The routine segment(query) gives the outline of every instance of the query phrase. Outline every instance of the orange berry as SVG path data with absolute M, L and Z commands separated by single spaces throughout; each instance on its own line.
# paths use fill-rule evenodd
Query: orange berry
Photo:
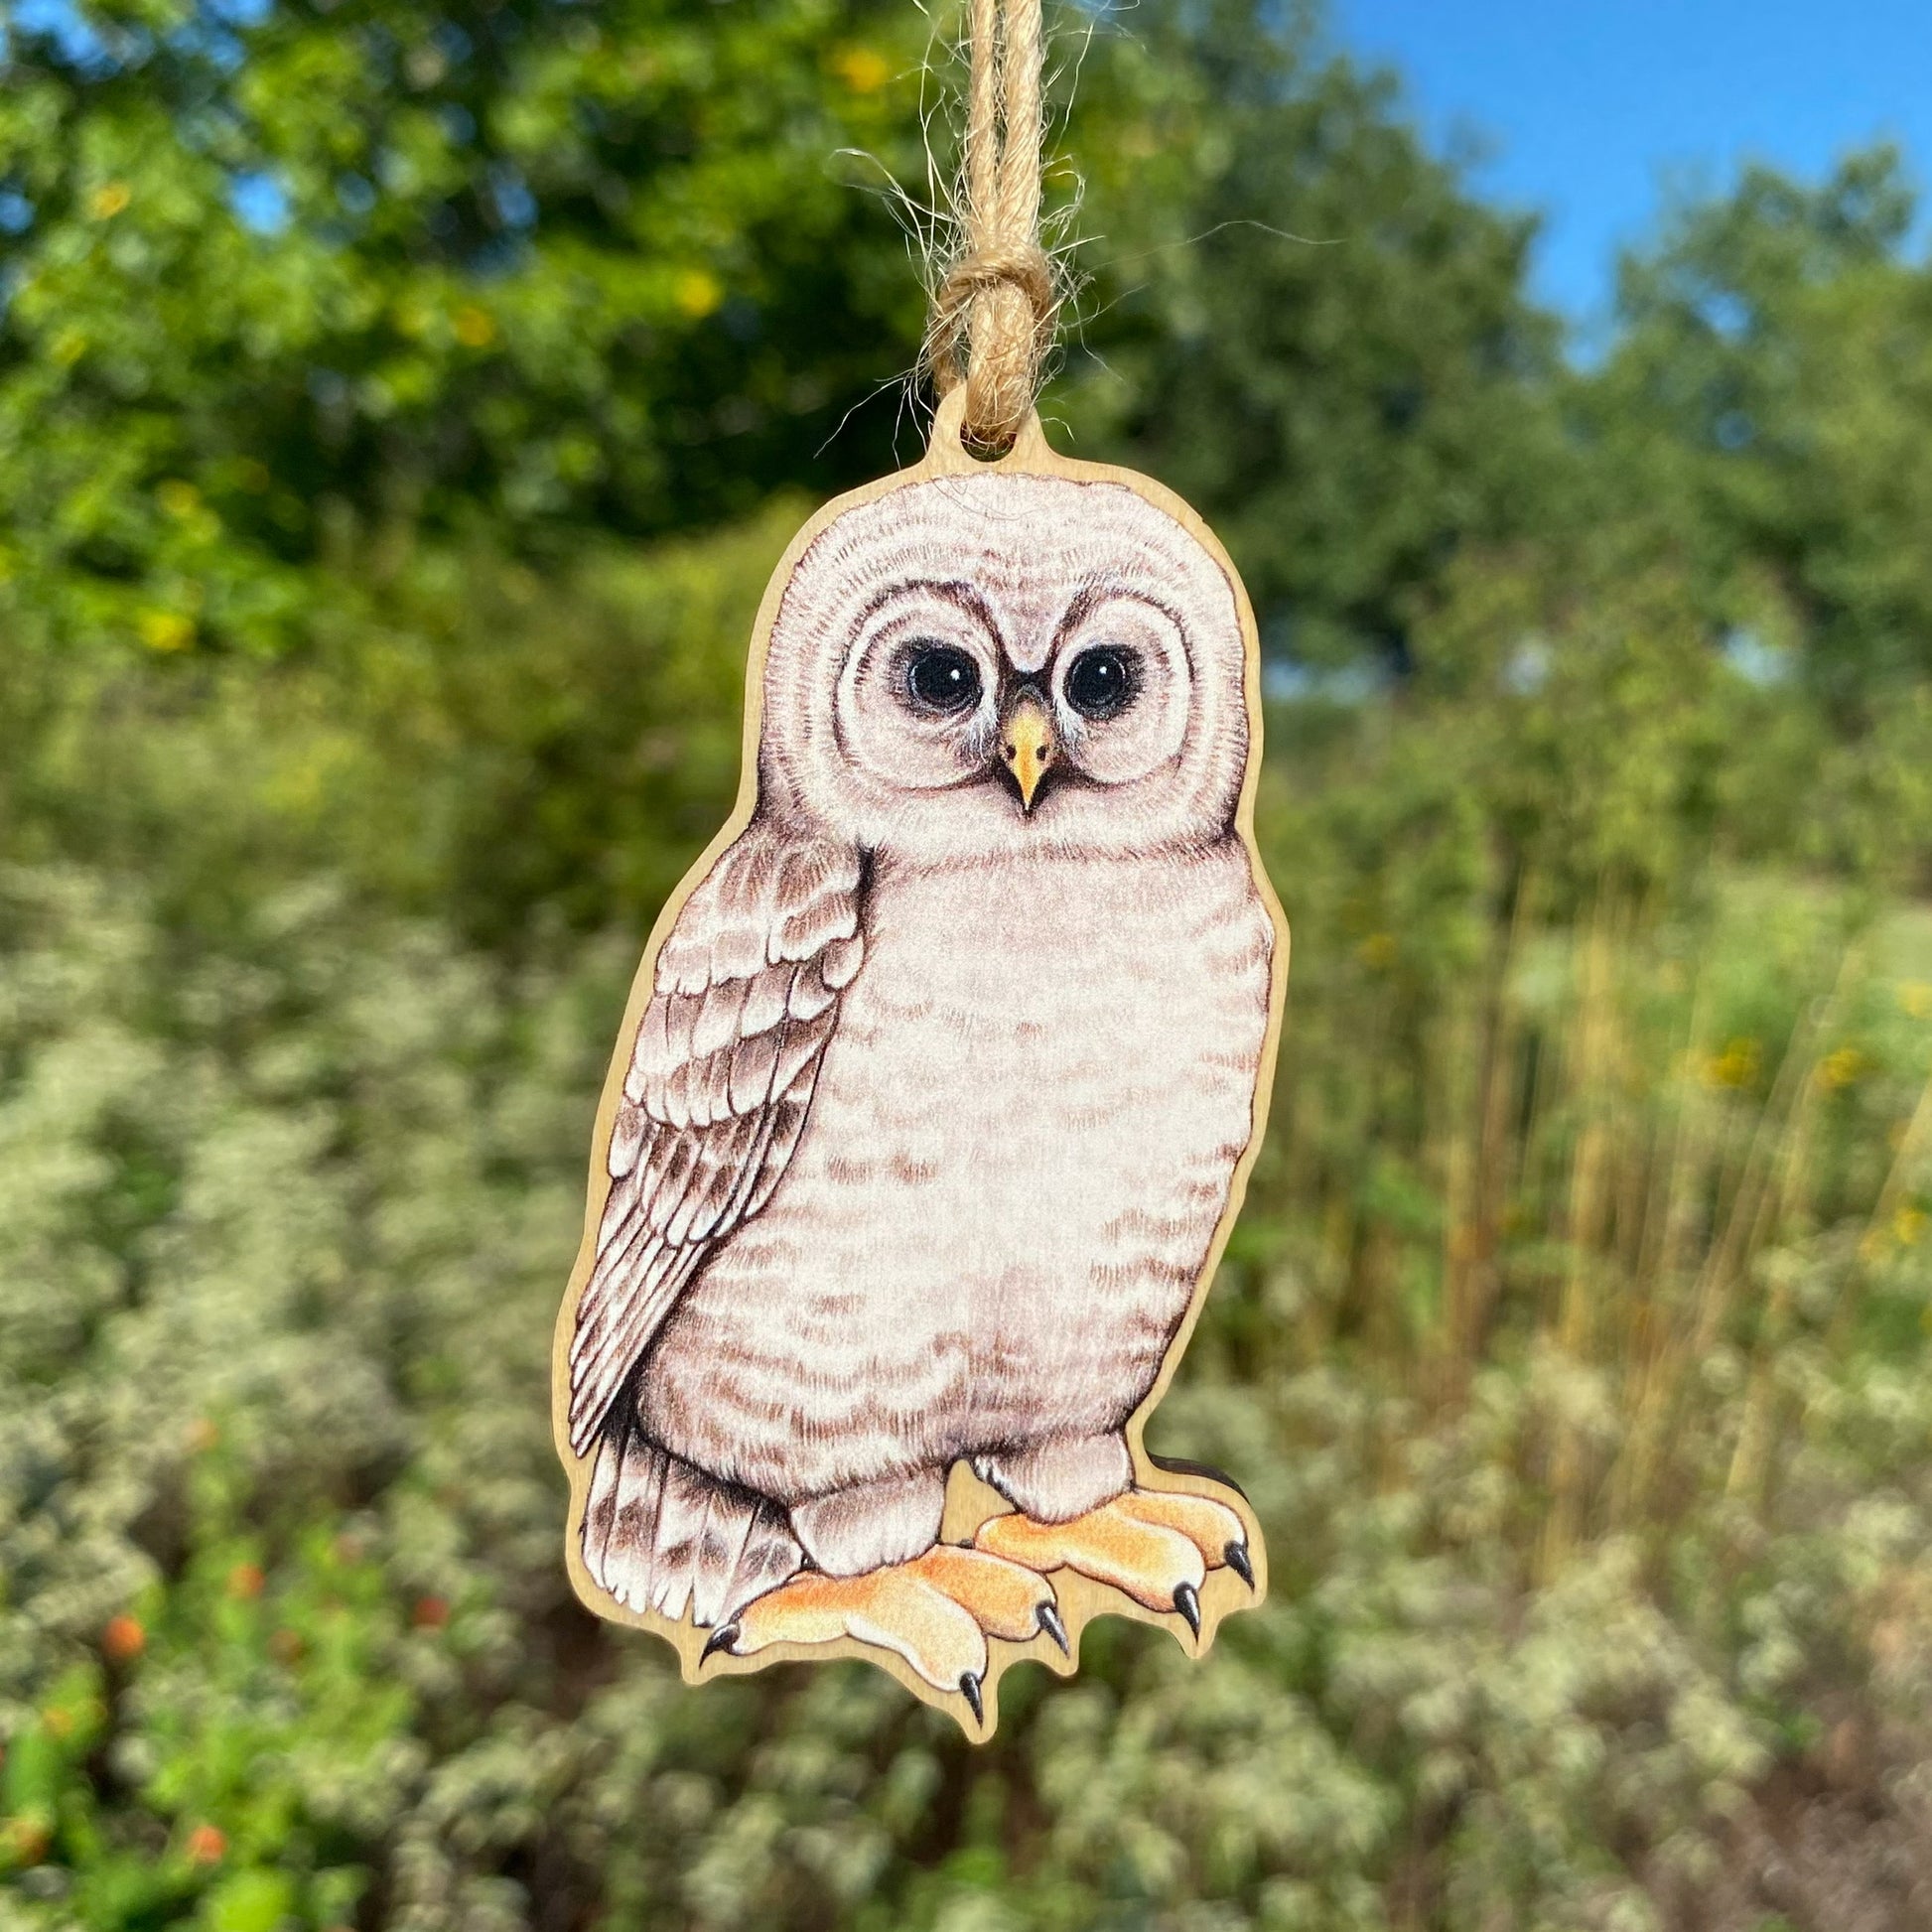
M 186 1854 L 190 1861 L 197 1863 L 212 1863 L 218 1862 L 225 1854 L 227 1847 L 225 1835 L 215 1826 L 205 1823 L 197 1826 L 190 1832 L 185 1845 Z
M 417 1628 L 427 1630 L 441 1629 L 447 1624 L 450 1616 L 450 1603 L 440 1595 L 425 1595 L 417 1600 L 412 1610 L 412 1621 Z
M 143 1625 L 131 1614 L 120 1613 L 111 1618 L 103 1629 L 101 1642 L 104 1653 L 111 1661 L 125 1663 L 141 1655 L 145 1647 L 146 1635 Z
M 251 1599 L 260 1595 L 265 1583 L 264 1572 L 256 1564 L 245 1562 L 236 1565 L 229 1573 L 226 1582 L 227 1592 L 236 1598 Z

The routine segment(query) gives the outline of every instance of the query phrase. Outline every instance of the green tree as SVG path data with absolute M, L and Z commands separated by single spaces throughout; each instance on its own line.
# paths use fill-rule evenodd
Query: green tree
M 865 146 L 905 171 L 919 16 L 890 0 L 609 0 L 590 9 L 547 0 L 299 0 L 265 10 L 221 0 L 129 0 L 54 13 L 9 10 L 0 90 L 0 509 L 25 597 L 70 629 L 119 631 L 166 650 L 195 640 L 277 645 L 313 593 L 302 566 L 344 550 L 353 532 L 452 528 L 481 515 L 529 539 L 564 525 L 629 533 L 712 521 L 811 468 L 835 484 L 885 464 L 891 411 L 814 458 L 855 397 L 908 363 L 919 302 L 890 213 L 834 177 L 838 150 Z
M 284 648 L 349 579 L 380 582 L 408 540 L 460 531 L 539 554 L 598 531 L 628 538 L 735 517 L 783 484 L 826 494 L 912 453 L 895 380 L 913 364 L 922 304 L 908 224 L 895 219 L 890 179 L 924 192 L 920 68 L 933 27 L 904 0 L 463 0 L 119 1 L 8 15 L 0 104 L 0 501 L 17 622 L 149 645 Z M 1530 225 L 1483 210 L 1405 126 L 1390 83 L 1311 56 L 1307 23 L 1240 0 L 1102 21 L 1079 67 L 1065 148 L 1087 185 L 1079 262 L 1092 276 L 1056 398 L 1078 448 L 1141 463 L 1188 492 L 1223 526 L 1277 634 L 1307 656 L 1403 645 L 1415 608 L 1452 553 L 1518 532 L 1541 498 L 1540 428 L 1556 337 L 1520 291 Z M 1073 52 L 1086 25 L 1067 15 L 1057 44 Z
M 1922 429 L 1932 412 L 1932 270 L 1906 254 L 1916 208 L 1897 152 L 1883 146 L 1849 158 L 1815 189 L 1760 167 L 1747 169 L 1731 194 L 1677 208 L 1654 249 L 1625 260 L 1621 275 L 1622 335 L 1604 368 L 1581 386 L 1579 420 L 1590 442 L 1602 518 L 1676 554 L 1698 583 L 1714 625 L 1749 625 L 1766 643 L 1787 645 L 1845 724 L 1866 724 L 1902 678 L 1932 671 L 1932 569 L 1923 535 L 1932 524 L 1932 449 Z

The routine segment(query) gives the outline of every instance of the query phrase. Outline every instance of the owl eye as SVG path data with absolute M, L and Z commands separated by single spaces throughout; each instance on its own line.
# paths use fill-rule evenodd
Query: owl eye
M 1112 718 L 1127 708 L 1136 694 L 1139 680 L 1139 660 L 1134 652 L 1115 646 L 1101 646 L 1082 651 L 1068 667 L 1063 687 L 1067 703 L 1082 717 L 1094 722 Z
M 914 644 L 905 658 L 905 688 L 916 707 L 940 715 L 956 715 L 977 705 L 981 691 L 981 676 L 976 662 L 968 652 L 957 647 L 938 643 Z

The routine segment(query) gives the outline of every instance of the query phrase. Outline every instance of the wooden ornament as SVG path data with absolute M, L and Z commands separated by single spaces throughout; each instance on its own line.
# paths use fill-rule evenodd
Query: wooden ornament
M 584 1240 L 555 1330 L 554 1429 L 571 1486 L 566 1558 L 577 1592 L 596 1613 L 666 1637 L 691 1683 L 787 1660 L 867 1657 L 983 1740 L 995 1729 L 1003 1672 L 1028 1657 L 1070 1675 L 1087 1620 L 1111 1612 L 1165 1625 L 1196 1655 L 1268 1587 L 1261 1530 L 1240 1491 L 1214 1473 L 1150 1457 L 1142 1436 L 1188 1340 L 1261 1142 L 1280 1028 L 1289 934 L 1253 839 L 1261 735 L 1257 630 L 1233 566 L 1198 516 L 1164 487 L 1130 472 L 1057 456 L 1032 416 L 1004 458 L 982 463 L 961 444 L 962 388 L 943 400 L 922 462 L 826 504 L 794 538 L 765 592 L 749 652 L 744 777 L 734 813 L 657 917 L 598 1110 Z

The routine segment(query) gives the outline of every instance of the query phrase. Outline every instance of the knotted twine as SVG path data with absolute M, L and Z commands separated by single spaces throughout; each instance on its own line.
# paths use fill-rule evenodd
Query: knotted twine
M 1042 38 L 1040 0 L 968 0 L 970 74 L 961 184 L 961 243 L 934 292 L 921 359 L 940 398 L 965 384 L 962 436 L 969 445 L 995 455 L 1010 447 L 1033 410 L 1042 361 L 1051 343 L 1055 296 L 1051 264 L 1040 242 L 1042 111 Z

